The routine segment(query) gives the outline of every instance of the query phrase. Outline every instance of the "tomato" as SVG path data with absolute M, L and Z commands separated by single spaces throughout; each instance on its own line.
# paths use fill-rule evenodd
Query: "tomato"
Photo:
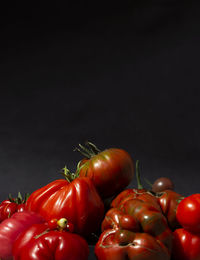
M 103 232 L 100 237 L 98 242 L 95 247 L 95 253 L 98 260 L 131 260 L 135 259 L 140 260 L 170 260 L 170 254 L 166 247 L 158 240 L 148 234 L 144 233 L 135 233 L 127 230 L 115 229 L 110 229 Z
M 173 230 L 180 227 L 180 225 L 177 219 L 176 212 L 179 203 L 183 197 L 179 194 L 172 190 L 166 190 L 162 192 L 156 194 L 159 203 L 163 213 L 166 217 L 169 225 Z
M 36 260 L 34 259 L 41 260 L 63 260 L 67 259 L 80 260 L 88 260 L 89 250 L 87 242 L 81 237 L 79 235 L 64 231 L 65 230 L 59 228 L 55 229 L 50 227 L 48 223 L 44 223 L 42 224 L 37 224 L 33 225 L 21 234 L 20 235 L 15 242 L 13 248 L 13 252 L 14 260 Z
M 165 190 L 172 190 L 174 189 L 174 185 L 171 179 L 170 179 L 166 177 L 162 177 L 158 178 L 153 184 L 152 187 L 152 191 L 155 192 L 161 192 Z
M 182 228 L 178 229 L 177 228 L 174 232 L 174 239 L 173 246 L 172 255 L 174 258 L 172 259 L 179 260 L 200 260 L 200 234 L 197 234 L 191 233 L 186 230 Z
M 172 245 L 173 235 L 171 231 L 168 226 L 167 220 L 158 207 L 153 205 L 151 202 L 143 201 L 137 198 L 138 199 L 134 199 L 128 200 L 117 208 L 113 208 L 109 210 L 106 214 L 104 219 L 102 223 L 102 231 L 112 228 L 124 229 L 128 229 L 130 231 L 147 233 L 153 236 L 158 240 L 159 240 L 171 251 Z
M 133 178 L 134 174 L 134 164 L 132 159 L 126 151 L 122 149 L 113 148 L 107 149 L 102 152 L 98 149 L 92 143 L 88 142 L 86 146 L 78 145 L 81 147 L 76 149 L 83 153 L 85 158 L 81 161 L 79 163 L 77 167 L 77 173 L 82 177 L 89 177 L 93 182 L 99 193 L 102 198 L 107 198 L 113 196 L 121 191 L 130 183 Z
M 200 233 L 200 194 L 194 194 L 192 195 L 187 197 L 182 200 L 179 204 L 177 208 L 176 216 L 181 226 L 185 229 L 191 232 L 198 233 Z
M 98 229 L 103 218 L 104 214 L 104 205 L 95 188 L 92 182 L 89 178 L 84 177 L 80 177 L 75 179 L 70 182 L 68 180 L 60 179 L 56 180 L 37 190 L 32 193 L 28 199 L 26 205 L 26 209 L 32 211 L 39 213 L 42 216 L 48 221 L 55 218 L 59 220 L 62 216 L 70 221 L 74 226 L 75 232 L 85 236 L 87 236 Z M 69 175 L 65 177 L 69 179 Z
M 5 260 L 12 259 L 12 250 L 13 244 L 16 239 L 20 233 L 27 229 L 31 225 L 36 223 L 40 223 L 44 222 L 44 221 L 41 216 L 33 212 L 29 212 L 23 211 L 25 212 L 19 212 L 15 213 L 9 218 L 1 222 L 0 227 L 0 258 Z
M 28 199 L 29 194 L 25 194 L 25 198 L 23 199 L 20 192 L 18 193 L 18 198 L 12 198 L 10 194 L 9 197 L 9 199 L 2 201 L 0 205 L 0 222 L 10 217 L 16 212 L 23 212 L 25 208 L 25 204 L 27 199 Z

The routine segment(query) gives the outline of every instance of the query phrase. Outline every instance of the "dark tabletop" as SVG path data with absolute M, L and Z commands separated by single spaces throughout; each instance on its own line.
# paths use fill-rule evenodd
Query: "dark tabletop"
M 17 194 L 17 192 L 32 192 L 36 189 L 59 177 L 59 171 L 65 164 L 73 171 L 81 156 L 72 150 L 80 143 L 90 140 L 98 145 L 100 149 L 112 147 L 122 148 L 128 151 L 134 159 L 140 159 L 142 175 L 152 181 L 161 176 L 173 178 L 177 192 L 186 195 L 199 192 L 200 123 L 199 118 L 200 107 L 199 94 L 200 27 L 199 4 L 194 1 L 173 1 L 126 1 L 122 4 L 96 6 L 92 3 L 76 2 L 65 7 L 61 3 L 34 5 L 20 3 L 16 6 L 6 6 L 1 10 L 0 89 L 0 200 L 7 198 L 8 193 Z M 94 259 L 92 246 L 90 259 Z M 135 180 L 130 186 L 135 186 Z

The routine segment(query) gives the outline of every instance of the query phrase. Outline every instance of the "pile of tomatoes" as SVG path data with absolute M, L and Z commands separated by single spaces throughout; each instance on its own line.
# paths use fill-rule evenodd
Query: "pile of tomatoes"
M 70 173 L 66 166 L 62 169 L 63 179 L 58 179 L 35 191 L 23 199 L 19 192 L 17 199 L 11 196 L 0 204 L 0 260 L 45 260 L 50 259 L 62 260 L 66 259 L 73 260 L 88 260 L 89 252 L 88 244 L 95 243 L 95 255 L 98 260 L 171 260 L 200 260 L 200 194 L 194 194 L 185 198 L 174 191 L 173 183 L 167 178 L 158 178 L 149 189 L 144 189 L 141 182 L 138 160 L 134 163 L 131 157 L 125 150 L 114 148 L 101 151 L 92 143 L 88 142 L 84 145 L 80 145 L 76 150 L 83 154 L 83 159 L 79 162 L 75 173 Z M 138 184 L 137 188 L 127 189 L 135 174 Z

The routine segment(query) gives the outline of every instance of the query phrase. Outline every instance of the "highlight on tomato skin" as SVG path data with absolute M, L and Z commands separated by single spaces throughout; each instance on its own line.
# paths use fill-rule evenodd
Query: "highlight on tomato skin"
M 15 260 L 22 260 L 49 259 L 62 260 L 70 259 L 79 260 L 87 260 L 89 255 L 89 247 L 85 239 L 79 235 L 74 233 L 69 232 L 65 229 L 68 221 L 64 218 L 60 218 L 62 219 L 57 220 L 57 228 L 50 228 L 49 225 L 50 223 L 50 227 L 54 222 L 55 224 L 55 219 L 50 222 L 46 222 L 41 224 L 37 224 L 33 225 L 27 229 L 19 235 L 14 243 L 13 250 L 13 255 Z
M 85 237 L 89 236 L 92 232 L 96 232 L 99 227 L 102 220 L 104 216 L 104 205 L 92 182 L 89 178 L 83 177 L 78 177 L 70 182 L 66 179 L 60 179 L 56 180 L 37 190 L 32 193 L 27 201 L 26 206 L 26 210 L 36 212 L 42 216 L 46 221 L 53 219 L 59 219 L 63 217 L 67 219 L 73 226 L 69 227 L 75 232 Z M 68 174 L 67 179 L 71 178 Z
M 120 192 L 129 185 L 132 180 L 134 176 L 135 166 L 133 160 L 127 151 L 117 148 L 112 148 L 101 151 L 93 144 L 90 142 L 86 142 L 85 146 L 79 144 L 79 148 L 75 148 L 85 157 L 77 164 L 77 172 L 80 177 L 87 177 L 91 178 L 101 197 L 105 199 L 113 196 Z
M 170 260 L 170 254 L 168 250 L 161 242 L 150 235 L 146 233 L 135 233 L 127 230 L 115 229 L 108 229 L 101 234 L 99 239 L 95 247 L 95 254 L 98 260 L 130 260 L 134 259 L 143 260 Z
M 190 232 L 196 233 L 200 233 L 200 194 L 193 194 L 189 196 L 182 199 L 179 204 L 177 208 L 176 216 L 178 221 L 182 227 Z

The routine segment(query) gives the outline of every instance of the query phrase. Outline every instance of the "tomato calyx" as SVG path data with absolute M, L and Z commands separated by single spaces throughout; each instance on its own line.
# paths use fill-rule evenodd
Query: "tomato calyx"
M 25 193 L 24 198 L 22 196 L 20 192 L 18 192 L 18 194 L 16 198 L 12 198 L 14 197 L 10 194 L 8 196 L 8 200 L 13 203 L 15 203 L 19 205 L 21 204 L 25 204 L 30 195 L 29 193 Z
M 97 148 L 97 146 L 91 142 L 87 141 L 86 140 L 85 145 L 80 145 L 82 144 L 77 145 L 80 147 L 76 147 L 74 150 L 74 151 L 78 151 L 79 152 L 88 159 L 89 159 L 101 152 L 101 150 Z
M 78 172 L 74 173 L 71 173 L 69 169 L 68 169 L 66 165 L 65 165 L 64 169 L 63 167 L 61 173 L 69 183 L 70 183 L 78 177 L 79 177 L 79 173 Z

